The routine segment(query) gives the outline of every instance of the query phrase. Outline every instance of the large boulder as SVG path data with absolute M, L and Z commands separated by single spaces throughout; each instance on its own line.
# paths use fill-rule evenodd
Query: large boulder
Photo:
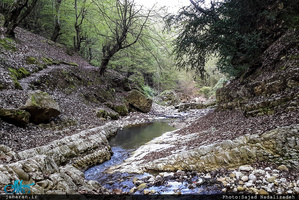
M 164 105 L 170 106 L 172 105 L 174 106 L 179 104 L 180 103 L 180 99 L 176 93 L 172 90 L 167 90 L 163 91 L 157 98 L 158 98 L 158 103 Z
M 113 110 L 109 108 L 104 108 L 104 107 L 102 108 L 98 108 L 96 112 L 97 113 L 97 117 L 99 118 L 110 119 L 117 120 L 119 118 L 119 114 Z
M 130 106 L 131 106 L 135 109 L 142 112 L 146 113 L 150 111 L 152 106 L 152 100 L 148 98 L 143 94 L 137 90 L 133 90 L 129 92 L 127 97 L 126 98 L 126 99 Z
M 28 111 L 31 115 L 30 120 L 31 121 L 37 124 L 47 121 L 51 118 L 54 117 L 58 116 L 60 113 L 59 105 L 58 104 L 48 93 L 37 90 L 32 92 L 33 93 L 29 93 L 29 97 L 25 104 L 21 109 Z
M 3 120 L 16 125 L 19 126 L 24 126 L 28 124 L 29 122 L 30 117 L 30 113 L 26 111 L 17 109 L 8 109 L 0 108 L 0 118 Z
M 119 115 L 124 116 L 128 115 L 129 112 L 127 106 L 124 104 L 115 104 L 117 105 L 113 105 L 113 110 L 117 112 Z

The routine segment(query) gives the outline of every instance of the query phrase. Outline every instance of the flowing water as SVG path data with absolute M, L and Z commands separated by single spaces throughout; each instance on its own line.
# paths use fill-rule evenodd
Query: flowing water
M 111 174 L 104 172 L 111 167 L 119 164 L 129 157 L 132 152 L 140 146 L 161 135 L 166 132 L 175 130 L 175 128 L 170 126 L 164 122 L 156 122 L 151 124 L 146 124 L 128 128 L 123 129 L 118 131 L 115 137 L 111 138 L 109 141 L 113 154 L 110 160 L 106 162 L 88 169 L 85 173 L 85 178 L 88 180 L 96 180 L 104 187 L 111 190 L 116 189 L 120 189 L 124 192 L 129 192 L 132 187 L 136 186 L 133 182 L 133 178 L 144 179 L 154 176 L 148 173 L 140 174 L 136 174 L 120 173 L 116 172 Z M 187 182 L 182 180 L 178 181 L 173 179 L 168 181 L 164 184 L 157 186 L 152 186 L 146 189 L 157 191 L 158 194 L 175 194 L 178 190 L 182 194 L 199 194 L 197 193 L 205 194 L 207 190 L 205 186 L 198 187 L 194 184 L 204 180 L 196 175 L 195 175 Z M 217 193 L 217 189 L 213 189 L 213 185 L 210 189 L 214 192 L 211 193 Z M 142 194 L 141 191 L 136 191 L 135 194 Z M 192 186 L 190 189 L 190 185 Z
M 115 137 L 111 138 L 109 141 L 113 154 L 110 160 L 106 162 L 88 169 L 85 173 L 85 178 L 88 180 L 95 180 L 108 189 L 122 188 L 122 191 L 127 192 L 131 189 L 134 185 L 132 181 L 133 177 L 141 177 L 147 174 L 142 175 L 122 173 L 118 173 L 108 174 L 104 171 L 113 166 L 119 164 L 129 157 L 132 152 L 140 146 L 161 135 L 166 132 L 175 130 L 175 128 L 169 125 L 165 122 L 156 122 L 151 124 L 145 124 L 123 129 L 118 131 Z

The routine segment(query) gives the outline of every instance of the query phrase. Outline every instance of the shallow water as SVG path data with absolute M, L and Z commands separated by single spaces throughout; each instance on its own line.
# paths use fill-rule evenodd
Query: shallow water
M 109 141 L 113 154 L 110 160 L 106 162 L 88 169 L 85 173 L 85 178 L 88 180 L 93 180 L 97 181 L 104 187 L 110 190 L 117 189 L 121 189 L 123 193 L 128 193 L 131 188 L 135 187 L 132 180 L 136 177 L 140 180 L 145 180 L 146 178 L 153 177 L 153 175 L 148 173 L 138 174 L 119 173 L 117 172 L 110 174 L 106 173 L 106 170 L 113 166 L 117 165 L 121 163 L 130 156 L 130 155 L 135 149 L 166 132 L 175 130 L 175 128 L 170 126 L 164 122 L 155 122 L 155 123 L 132 127 L 123 129 L 118 131 L 115 137 L 111 138 Z M 176 194 L 178 191 L 182 194 L 212 194 L 219 193 L 218 189 L 213 186 L 206 186 L 202 185 L 198 187 L 195 184 L 199 182 L 203 182 L 204 180 L 196 175 L 191 178 L 189 182 L 172 179 L 167 180 L 163 185 L 153 186 L 146 188 L 148 190 L 152 190 L 156 191 L 156 194 Z M 137 191 L 133 194 L 143 194 L 142 191 Z M 194 185 L 195 187 L 190 188 L 190 184 Z
M 115 137 L 111 138 L 109 141 L 111 147 L 120 147 L 128 150 L 135 149 L 149 141 L 161 135 L 166 132 L 175 130 L 175 128 L 174 127 L 170 126 L 165 122 L 154 122 L 156 123 L 139 125 L 138 126 L 127 128 L 118 131 Z
M 108 174 L 104 172 L 112 166 L 119 164 L 129 157 L 132 152 L 137 148 L 142 145 L 159 136 L 166 132 L 175 130 L 175 128 L 169 125 L 165 122 L 156 122 L 151 124 L 145 124 L 133 127 L 123 129 L 118 131 L 116 135 L 112 138 L 109 141 L 113 154 L 110 160 L 103 163 L 99 165 L 93 167 L 85 171 L 85 178 L 88 180 L 95 180 L 99 182 L 103 186 L 108 189 L 121 188 L 124 192 L 128 192 L 134 185 L 132 181 L 134 177 L 142 177 L 143 175 L 132 174 L 124 173 L 118 173 Z

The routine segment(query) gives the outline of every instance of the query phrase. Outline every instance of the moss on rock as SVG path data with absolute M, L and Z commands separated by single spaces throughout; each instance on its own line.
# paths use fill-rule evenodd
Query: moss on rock
M 117 120 L 119 118 L 119 114 L 111 109 L 109 108 L 99 108 L 97 111 L 97 117 L 99 118 L 110 119 L 108 118 L 115 120 Z
M 28 124 L 29 123 L 30 113 L 26 111 L 22 110 L 14 109 L 8 109 L 0 108 L 0 118 L 12 124 L 14 124 L 18 126 L 24 126 Z
M 120 104 L 113 106 L 113 110 L 117 112 L 119 115 L 124 116 L 128 115 L 129 111 L 128 113 L 128 109 L 126 105 L 124 104 Z
M 14 41 L 15 40 L 13 40 L 9 38 L 0 38 L 0 48 L 7 51 L 7 50 L 10 51 L 15 51 L 13 52 L 17 51 L 16 45 Z

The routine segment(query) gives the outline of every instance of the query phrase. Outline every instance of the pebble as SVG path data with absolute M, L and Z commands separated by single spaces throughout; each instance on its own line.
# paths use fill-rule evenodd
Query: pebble
M 113 193 L 118 195 L 122 194 L 122 189 L 113 189 Z
M 248 176 L 244 176 L 240 179 L 244 182 L 245 182 L 249 180 L 249 177 Z
M 146 189 L 143 191 L 144 195 L 148 195 L 150 192 L 150 190 L 146 190 Z
M 257 180 L 256 176 L 254 174 L 250 174 L 249 176 L 250 177 L 248 178 L 254 182 Z
M 266 173 L 265 170 L 259 169 L 257 170 L 255 170 L 254 173 L 257 173 L 263 175 Z
M 288 167 L 285 166 L 285 165 L 281 165 L 276 169 L 283 171 L 289 171 Z
M 147 184 L 145 183 L 143 183 L 139 185 L 137 189 L 139 190 L 137 191 L 140 191 L 146 188 L 147 186 Z
M 240 166 L 239 169 L 241 171 L 252 171 L 253 169 L 254 168 L 249 165 L 242 165 L 244 166 Z
M 134 177 L 132 181 L 134 185 L 137 181 L 139 179 L 136 177 Z
M 246 189 L 244 187 L 240 186 L 238 186 L 237 189 L 239 191 L 244 191 Z
M 279 180 L 283 183 L 286 183 L 287 181 L 287 179 L 286 178 L 282 178 Z
M 262 189 L 260 189 L 259 192 L 260 195 L 268 195 L 269 194 L 266 190 Z
M 229 177 L 234 178 L 237 176 L 233 173 L 231 173 L 230 172 Z
M 268 181 L 266 182 L 274 183 L 276 179 L 276 177 L 272 176 L 268 177 L 266 180 Z
M 238 179 L 243 176 L 244 176 L 242 172 L 235 172 L 236 178 Z
M 299 193 L 299 187 L 294 187 L 294 191 L 297 193 Z
M 209 173 L 205 175 L 204 178 L 209 179 L 211 178 L 211 175 Z
M 271 168 L 270 167 L 266 167 L 265 170 L 267 171 L 271 171 Z
M 253 184 L 252 182 L 248 182 L 244 184 L 246 185 L 245 186 L 248 188 L 254 185 Z
M 132 189 L 128 192 L 131 194 L 136 193 L 134 192 L 138 189 L 136 187 L 132 187 L 134 188 L 130 188 Z

